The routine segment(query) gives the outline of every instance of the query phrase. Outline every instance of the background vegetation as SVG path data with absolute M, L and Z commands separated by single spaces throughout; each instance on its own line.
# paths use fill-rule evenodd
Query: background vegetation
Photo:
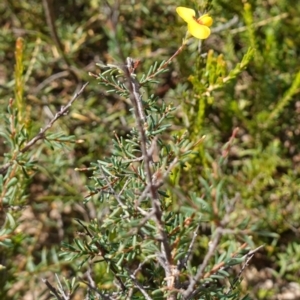
M 162 178 L 163 186 L 159 186 L 161 209 L 175 260 L 180 261 L 193 245 L 193 254 L 180 281 L 185 282 L 190 274 L 196 273 L 198 264 L 205 267 L 205 276 L 211 280 L 202 295 L 203 299 L 235 298 L 240 299 L 246 295 L 252 299 L 296 299 L 300 297 L 300 247 L 299 242 L 300 198 L 300 116 L 299 25 L 300 3 L 283 0 L 213 0 L 210 12 L 214 20 L 213 31 L 210 37 L 201 43 L 193 38 L 168 65 L 162 64 L 180 48 L 187 27 L 174 11 L 178 5 L 204 10 L 210 3 L 203 1 L 145 0 L 137 1 L 83 0 L 63 1 L 17 1 L 3 0 L 0 4 L 0 96 L 1 115 L 0 128 L 0 188 L 1 200 L 0 263 L 0 299 L 49 299 L 51 287 L 56 287 L 62 299 L 106 299 L 105 295 L 94 291 L 114 292 L 118 284 L 114 281 L 121 265 L 126 288 L 133 288 L 127 299 L 148 299 L 139 291 L 135 291 L 136 281 L 128 279 L 145 259 L 149 259 L 136 279 L 147 283 L 152 299 L 172 299 L 169 292 L 163 289 L 167 277 L 153 257 L 158 250 L 156 232 L 158 224 L 150 222 L 137 241 L 128 238 L 131 229 L 141 227 L 142 213 L 134 211 L 136 196 L 143 192 L 145 176 L 143 166 L 139 164 L 139 131 L 126 88 L 128 81 L 122 68 L 113 66 L 129 56 L 139 61 L 136 71 L 138 80 L 143 83 L 141 90 L 148 122 L 149 147 L 158 148 L 153 171 Z M 98 241 L 107 247 L 108 255 L 104 262 L 100 258 Z M 210 247 L 216 241 L 208 263 L 203 263 Z M 123 164 L 125 158 L 135 160 L 134 167 Z M 143 203 L 140 207 L 146 211 L 151 210 L 151 204 Z M 109 299 L 126 299 L 119 295 L 111 294 Z M 253 257 L 248 253 L 262 245 Z M 129 222 L 124 221 L 126 215 L 135 217 Z M 140 237 L 151 237 L 147 245 Z M 71 291 L 72 296 L 65 294 L 58 290 Z M 88 86 L 76 95 L 88 80 Z M 120 200 L 125 203 L 120 214 Z M 199 234 L 192 243 L 193 233 Z M 223 234 L 216 240 L 216 232 Z M 65 108 L 73 97 L 74 102 Z

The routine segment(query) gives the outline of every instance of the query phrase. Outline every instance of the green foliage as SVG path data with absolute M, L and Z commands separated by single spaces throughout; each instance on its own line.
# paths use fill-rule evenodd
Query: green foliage
M 137 1 L 41 1 L 30 0 L 17 3 L 10 1 L 1 2 L 0 53 L 0 104 L 1 108 L 0 141 L 0 299 L 49 299 L 84 299 L 259 299 L 283 297 L 282 290 L 299 284 L 299 165 L 299 104 L 296 99 L 299 89 L 299 31 L 297 19 L 300 12 L 300 5 L 285 0 L 265 1 L 216 0 L 182 1 L 163 0 Z M 175 8 L 179 5 L 210 13 L 215 18 L 210 38 L 202 42 L 184 38 L 186 28 L 176 15 Z M 271 291 L 267 284 L 271 281 L 273 285 Z

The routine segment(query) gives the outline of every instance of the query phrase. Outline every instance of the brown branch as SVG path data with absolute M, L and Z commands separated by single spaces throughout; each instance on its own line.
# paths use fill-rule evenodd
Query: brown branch
M 78 76 L 72 68 L 72 65 L 69 59 L 65 53 L 63 45 L 57 33 L 57 31 L 55 23 L 55 16 L 53 6 L 53 0 L 42 0 L 43 7 L 44 9 L 45 17 L 47 25 L 49 28 L 51 36 L 55 43 L 56 47 L 62 58 L 66 64 L 69 72 L 77 84 L 79 84 L 80 80 Z
M 230 138 L 226 145 L 226 147 L 223 151 L 222 153 L 222 157 L 224 158 L 228 157 L 228 155 L 231 149 L 231 147 L 237 134 L 239 130 L 239 128 L 238 127 L 234 128 L 234 129 Z
M 177 266 L 178 271 L 180 271 L 187 266 L 187 262 L 188 262 L 191 256 L 194 244 L 195 244 L 196 239 L 198 235 L 198 231 L 200 227 L 200 221 L 193 233 L 193 237 L 188 249 L 188 250 L 186 254 L 183 258 L 184 259 L 179 260 Z
M 207 278 L 216 273 L 226 265 L 227 264 L 223 261 L 213 266 L 211 270 L 210 270 L 201 277 L 206 278 Z M 231 254 L 231 258 L 235 258 L 239 251 L 240 251 L 248 246 L 247 242 L 240 246 L 242 247 L 237 248 L 239 249 L 235 251 L 235 252 Z
M 88 82 L 86 82 L 79 91 L 75 93 L 71 100 L 67 103 L 67 105 L 62 107 L 59 112 L 57 112 L 53 118 L 48 124 L 47 126 L 40 130 L 40 132 L 26 144 L 23 148 L 19 150 L 19 153 L 24 153 L 28 151 L 36 142 L 45 138 L 45 134 L 53 125 L 59 118 L 67 114 L 69 109 L 73 103 L 82 93 L 88 84 Z M 11 161 L 7 163 L 0 167 L 0 174 L 5 174 L 10 166 L 14 163 Z
M 159 72 L 166 68 L 172 61 L 175 57 L 181 53 L 184 48 L 186 44 L 187 40 L 184 40 L 182 44 L 176 51 L 167 61 L 151 74 L 145 78 L 144 82 L 146 82 L 153 78 Z
M 246 260 L 239 273 L 236 278 L 231 285 L 231 286 L 228 290 L 226 294 L 228 294 L 233 290 L 235 285 L 241 277 L 242 274 L 245 269 L 248 265 L 251 259 L 253 258 L 254 254 L 264 247 L 264 245 L 261 245 L 255 249 L 250 251 L 245 255 L 242 257 Z
M 37 141 L 45 138 L 45 134 L 47 130 L 49 130 L 58 119 L 63 116 L 67 114 L 69 109 L 73 103 L 81 94 L 84 91 L 85 87 L 89 84 L 87 83 L 89 82 L 85 83 L 79 91 L 80 92 L 76 92 L 72 99 L 68 102 L 66 106 L 61 107 L 60 111 L 56 113 L 52 120 L 49 122 L 47 126 L 40 130 L 39 134 L 37 135 L 24 146 L 20 151 L 22 153 L 23 153 L 29 150 Z
M 152 298 L 151 298 L 143 287 L 137 280 L 134 274 L 130 274 L 130 277 L 134 284 L 136 288 L 140 290 L 141 294 L 142 293 L 146 300 L 152 300 Z
M 200 265 L 196 274 L 193 278 L 190 279 L 190 283 L 187 289 L 184 291 L 183 296 L 188 300 L 188 299 L 192 299 L 193 293 L 195 290 L 195 286 L 196 284 L 203 275 L 204 271 L 208 264 L 210 259 L 212 258 L 218 245 L 222 235 L 222 228 L 218 227 L 215 232 L 215 236 L 213 240 L 210 242 L 209 249 L 205 256 L 201 265 Z
M 42 282 L 46 284 L 47 287 L 58 300 L 65 300 L 59 296 L 56 289 L 51 285 L 47 279 L 43 278 L 42 277 Z
M 146 190 L 148 188 L 150 194 L 152 203 L 152 207 L 154 214 L 154 218 L 156 222 L 160 238 L 159 239 L 162 245 L 161 253 L 164 261 L 162 265 L 165 270 L 166 278 L 173 276 L 172 268 L 173 262 L 172 263 L 171 247 L 170 247 L 167 234 L 164 228 L 164 224 L 162 218 L 162 211 L 160 206 L 158 194 L 157 190 L 158 188 L 156 184 L 150 167 L 151 161 L 151 155 L 149 155 L 147 147 L 147 138 L 146 133 L 144 127 L 145 118 L 144 111 L 142 105 L 142 97 L 139 90 L 140 86 L 135 78 L 134 69 L 134 61 L 128 57 L 126 66 L 124 68 L 124 73 L 127 79 L 128 83 L 128 88 L 130 95 L 130 99 L 133 105 L 137 128 L 139 133 L 141 150 L 144 160 L 144 165 L 147 182 Z M 168 289 L 172 290 L 174 287 L 171 281 L 167 280 Z M 172 294 L 168 299 L 175 299 Z

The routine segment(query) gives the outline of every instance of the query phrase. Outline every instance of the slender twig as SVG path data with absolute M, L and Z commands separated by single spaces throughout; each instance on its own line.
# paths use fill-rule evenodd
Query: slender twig
M 64 290 L 63 285 L 62 285 L 60 280 L 57 274 L 55 274 L 55 275 L 57 282 L 59 292 L 61 293 L 64 300 L 69 300 L 71 299 L 71 295 L 69 292 L 66 296 L 66 294 Z
M 171 57 L 156 70 L 151 74 L 144 79 L 144 82 L 146 82 L 155 77 L 157 73 L 158 73 L 164 69 L 171 63 L 173 59 L 181 53 L 187 43 L 187 39 L 185 39 L 182 44 Z
M 151 158 L 148 153 L 147 146 L 147 138 L 146 133 L 144 128 L 144 124 L 145 118 L 143 114 L 142 102 L 142 98 L 139 91 L 140 86 L 135 77 L 132 67 L 134 64 L 132 58 L 127 58 L 127 63 L 125 68 L 124 66 L 124 73 L 127 79 L 128 83 L 128 88 L 130 95 L 130 99 L 132 103 L 134 110 L 137 128 L 139 133 L 141 150 L 142 154 L 144 158 L 144 165 L 147 182 L 147 186 L 146 189 L 148 189 L 151 197 L 152 206 L 159 234 L 162 247 L 161 252 L 164 258 L 165 262 L 165 270 L 166 278 L 172 276 L 172 261 L 171 248 L 169 243 L 167 234 L 165 230 L 164 225 L 162 218 L 162 211 L 160 206 L 156 183 L 155 185 L 153 176 L 150 166 L 151 162 Z M 169 290 L 173 288 L 167 280 Z M 168 299 L 173 299 L 173 297 L 169 297 Z
M 264 247 L 264 245 L 261 245 L 255 249 L 250 251 L 245 255 L 242 257 L 246 259 L 246 260 L 240 271 L 237 276 L 233 283 L 232 283 L 230 288 L 228 290 L 226 294 L 229 294 L 233 289 L 235 285 L 241 277 L 241 276 L 245 269 L 248 265 L 251 259 L 253 258 L 254 254 Z
M 148 261 L 156 257 L 156 255 L 151 255 L 153 256 L 148 256 L 144 261 L 139 264 L 137 268 L 133 273 L 134 276 L 136 276 L 136 275 Z
M 202 263 L 198 268 L 197 272 L 195 276 L 190 278 L 190 282 L 186 290 L 182 293 L 185 300 L 193 299 L 193 296 L 197 294 L 199 290 L 195 288 L 196 284 L 198 283 L 201 278 L 207 277 L 216 270 L 220 269 L 223 265 L 223 263 L 216 266 L 208 273 L 204 274 L 204 272 L 210 260 L 214 255 L 219 243 L 221 238 L 227 231 L 226 226 L 229 222 L 229 216 L 234 209 L 234 204 L 230 205 L 226 204 L 226 213 L 223 218 L 220 222 L 218 222 L 219 226 L 214 230 L 214 236 L 213 240 L 209 243 L 209 247 L 208 251 L 205 256 Z M 236 128 L 233 133 L 228 143 L 227 148 L 227 152 L 229 152 L 228 148 L 229 148 L 237 133 L 238 129 Z M 243 244 L 241 248 L 245 248 L 246 244 Z M 232 202 L 235 203 L 236 199 Z
M 92 290 L 96 292 L 102 299 L 107 300 L 112 300 L 115 298 L 106 295 L 95 287 L 93 283 L 90 283 L 82 279 L 80 281 L 86 285 Z M 90 279 L 89 280 L 90 282 Z
M 0 167 L 0 174 L 5 174 L 8 169 L 13 163 L 14 162 L 11 162 L 7 163 Z
M 251 27 L 256 28 L 260 27 L 272 22 L 278 21 L 282 19 L 286 18 L 290 15 L 287 13 L 283 13 L 274 17 L 271 17 L 253 24 L 252 23 Z M 230 30 L 230 34 L 234 34 L 242 32 L 246 30 L 250 26 L 244 26 L 240 27 Z
M 67 76 L 70 73 L 67 71 L 63 71 L 52 75 L 48 77 L 43 81 L 35 88 L 34 87 L 33 93 L 37 94 L 48 85 L 52 82 L 56 80 Z
M 141 284 L 137 281 L 135 275 L 131 274 L 130 273 L 130 277 L 134 284 L 136 288 L 138 288 L 145 298 L 147 300 L 152 300 L 152 299 L 148 294 Z
M 53 5 L 53 1 L 51 0 L 42 0 L 43 7 L 44 9 L 45 17 L 47 25 L 49 28 L 51 36 L 54 41 L 58 51 L 66 64 L 69 72 L 77 84 L 79 84 L 80 80 L 77 74 L 76 74 L 72 68 L 72 65 L 70 60 L 65 53 L 63 45 L 57 33 L 57 29 L 55 23 L 55 17 Z
M 196 239 L 198 235 L 198 231 L 200 226 L 200 223 L 199 223 L 196 228 L 194 232 L 193 231 L 193 236 L 192 240 L 190 244 L 187 252 L 183 259 L 178 261 L 178 271 L 180 271 L 184 268 L 185 268 L 188 261 L 190 259 L 194 244 L 195 244 Z
M 57 299 L 58 300 L 65 300 L 59 296 L 56 289 L 52 286 L 48 280 L 44 278 L 43 278 L 41 279 L 43 283 L 45 283 L 47 287 L 53 294 Z
M 223 149 L 222 157 L 225 158 L 227 157 L 230 151 L 232 145 L 234 141 L 239 130 L 239 129 L 237 126 L 233 131 L 231 136 L 229 140 L 226 144 L 226 146 L 224 150 Z
M 146 217 L 142 219 L 139 224 L 130 230 L 129 235 L 132 235 L 137 233 L 149 220 L 153 218 L 154 214 L 153 210 L 152 212 L 149 213 L 145 216 Z M 143 214 L 145 212 L 141 211 L 140 210 L 138 206 L 137 208 L 140 212 L 141 213 Z
M 96 287 L 96 284 L 93 278 L 92 279 L 91 271 L 92 273 L 91 268 L 89 264 L 88 269 L 86 273 L 86 276 L 90 285 L 90 286 L 95 287 Z
M 114 189 L 111 184 L 103 169 L 101 165 L 98 167 L 100 168 L 104 178 L 105 178 L 105 179 L 107 183 L 107 187 L 108 185 L 109 189 L 111 192 L 115 197 L 115 198 L 119 204 L 122 208 L 126 208 L 126 206 L 122 201 L 119 196 Z M 127 215 L 128 217 L 128 214 Z
M 18 152 L 23 153 L 24 153 L 28 151 L 36 142 L 45 138 L 45 134 L 53 125 L 59 118 L 67 114 L 67 113 L 69 109 L 73 103 L 82 93 L 88 84 L 88 82 L 86 82 L 79 91 L 75 93 L 71 100 L 68 102 L 66 106 L 62 107 L 58 113 L 54 116 L 48 124 L 48 125 L 41 129 L 39 133 L 33 138 Z M 13 165 L 13 161 L 7 163 L 0 167 L 0 174 L 5 174 L 10 166 Z
M 38 134 L 23 147 L 20 151 L 22 153 L 23 153 L 29 150 L 37 141 L 45 138 L 45 134 L 47 130 L 49 130 L 58 119 L 63 116 L 66 115 L 69 109 L 75 100 L 81 95 L 85 88 L 88 84 L 88 83 L 89 82 L 85 83 L 79 91 L 75 93 L 72 99 L 68 102 L 66 106 L 61 107 L 60 111 L 56 113 L 52 120 L 49 122 L 47 126 L 40 130 L 39 134 Z
M 213 266 L 210 270 L 203 275 L 202 278 L 209 278 L 211 275 L 215 274 L 220 270 L 228 268 L 228 266 L 226 266 L 226 262 L 225 261 L 221 261 Z M 235 252 L 231 254 L 231 258 L 235 258 L 239 252 L 243 249 L 245 249 L 248 245 L 249 244 L 245 243 L 241 245 Z
M 144 110 L 142 104 L 142 97 L 139 91 L 140 87 L 140 85 L 136 79 L 135 78 L 135 74 L 133 74 L 134 67 L 134 63 L 132 59 L 128 56 L 126 66 L 127 73 L 127 77 L 129 74 L 130 80 L 130 92 L 132 95 L 131 100 L 134 100 L 135 108 L 137 109 L 138 117 L 139 122 L 143 125 L 145 121 L 145 115 Z
M 196 274 L 193 278 L 190 279 L 190 283 L 187 289 L 184 291 L 183 296 L 184 296 L 186 300 L 191 299 L 192 299 L 193 291 L 194 293 L 196 283 L 197 283 L 202 276 L 203 276 L 205 268 L 206 268 L 211 258 L 215 253 L 215 251 L 218 245 L 222 235 L 222 228 L 218 227 L 215 231 L 215 235 L 214 239 L 210 242 L 209 249 L 205 256 L 201 265 L 200 265 Z
M 178 157 L 175 157 L 173 161 L 170 164 L 167 170 L 163 172 L 160 170 L 159 170 L 153 174 L 152 178 L 156 188 L 158 188 L 163 185 L 163 184 L 169 175 L 172 170 L 178 162 Z M 147 186 L 142 193 L 137 201 L 137 204 L 135 205 L 139 205 L 147 196 L 151 187 Z
M 225 30 L 230 28 L 232 26 L 236 24 L 237 22 L 238 24 L 239 19 L 237 15 L 234 16 L 234 17 L 224 24 L 222 24 L 216 27 L 211 30 L 212 33 L 217 33 Z

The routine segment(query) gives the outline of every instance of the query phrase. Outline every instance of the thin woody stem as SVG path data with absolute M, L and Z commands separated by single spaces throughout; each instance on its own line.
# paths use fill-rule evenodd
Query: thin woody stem
M 147 185 L 145 189 L 147 189 L 150 195 L 152 204 L 154 220 L 156 222 L 159 235 L 159 241 L 162 247 L 161 252 L 161 264 L 165 270 L 166 278 L 172 277 L 172 269 L 173 261 L 171 253 L 171 247 L 168 240 L 168 236 L 162 219 L 162 212 L 159 201 L 158 190 L 157 192 L 158 187 L 155 183 L 153 178 L 153 174 L 150 166 L 151 164 L 151 158 L 148 151 L 147 146 L 147 137 L 144 126 L 145 118 L 142 105 L 142 99 L 141 95 L 139 91 L 140 85 L 137 81 L 134 76 L 134 72 L 131 67 L 134 61 L 130 58 L 127 58 L 127 63 L 125 68 L 124 66 L 124 73 L 127 79 L 128 83 L 129 96 L 133 106 L 135 115 L 137 128 L 139 133 L 141 150 L 144 160 L 144 165 L 147 182 Z M 171 291 L 174 287 L 168 281 L 167 285 Z M 168 299 L 175 299 L 174 295 L 170 295 Z
M 171 63 L 173 59 L 181 53 L 187 43 L 187 39 L 186 37 L 183 41 L 182 45 L 178 48 L 174 54 L 163 64 L 154 72 L 145 79 L 145 81 L 147 81 L 152 78 L 156 76 L 157 73 L 164 69 Z

